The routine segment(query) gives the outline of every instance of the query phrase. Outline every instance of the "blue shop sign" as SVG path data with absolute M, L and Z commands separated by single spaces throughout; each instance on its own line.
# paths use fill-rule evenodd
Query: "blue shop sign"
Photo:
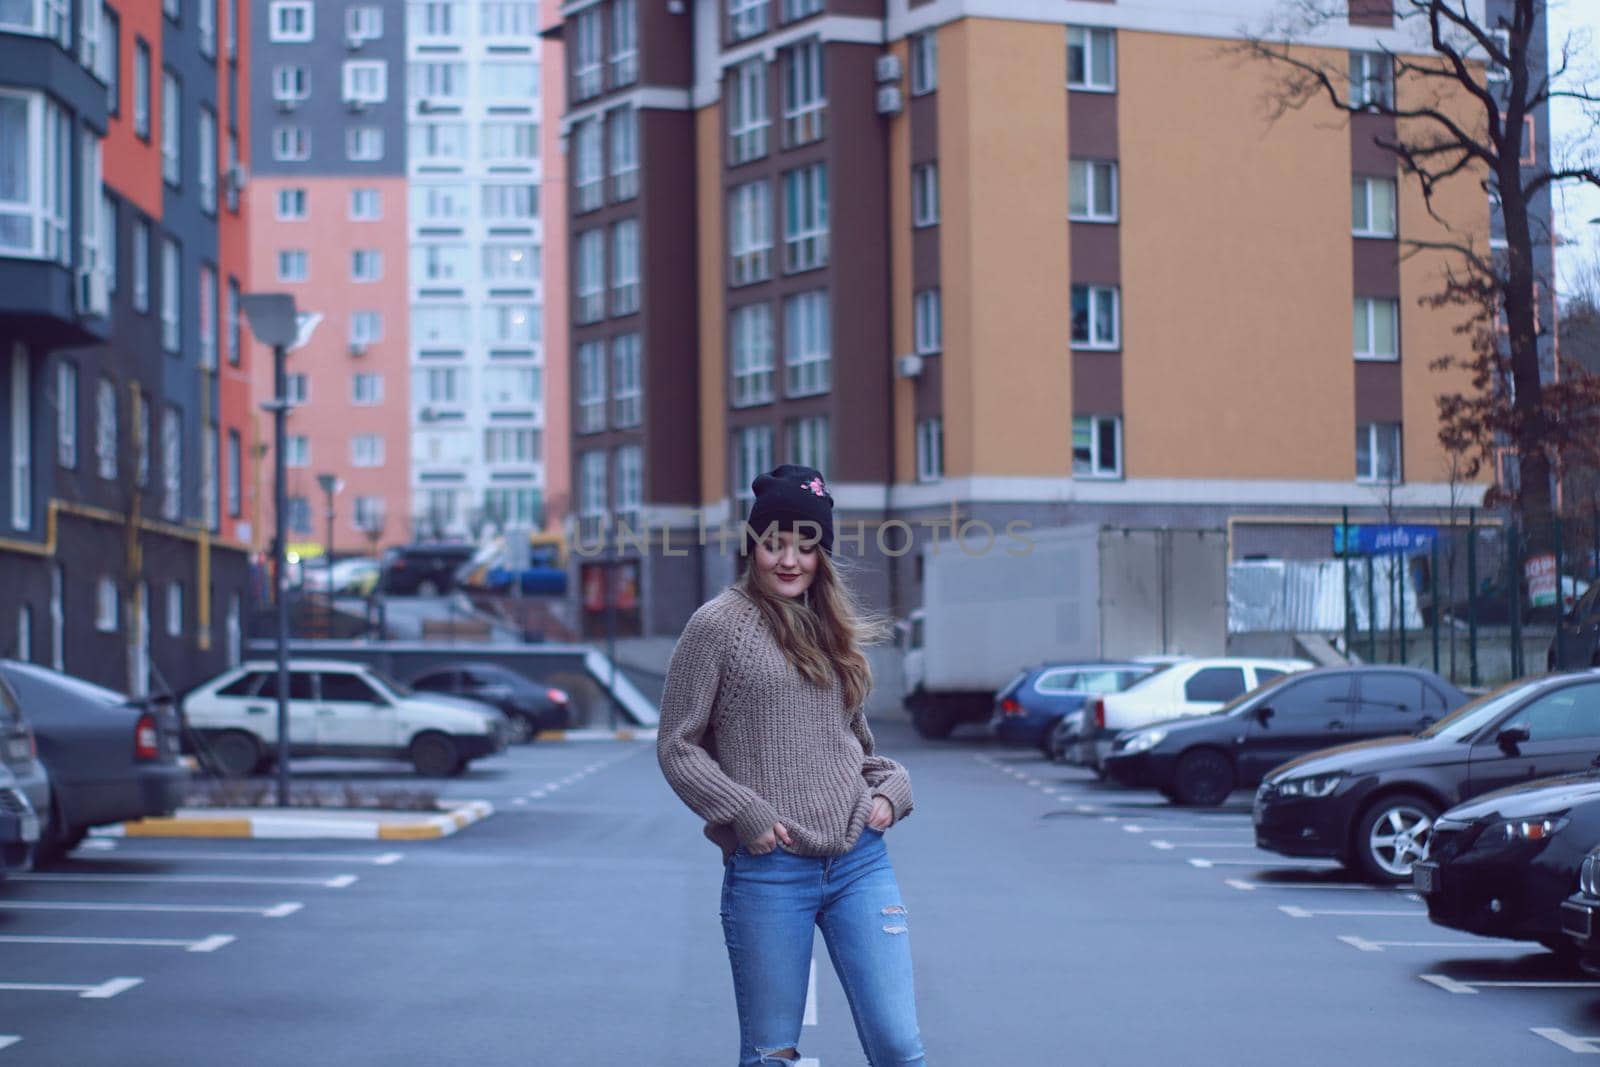
M 1334 555 L 1367 555 L 1412 554 L 1430 552 L 1437 538 L 1437 527 L 1416 525 L 1335 525 L 1332 530 L 1333 550 Z

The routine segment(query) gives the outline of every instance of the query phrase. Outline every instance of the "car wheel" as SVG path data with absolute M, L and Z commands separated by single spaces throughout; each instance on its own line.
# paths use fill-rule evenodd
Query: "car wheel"
M 508 717 L 508 724 L 510 728 L 510 735 L 509 740 L 511 744 L 526 744 L 532 741 L 535 731 L 535 726 L 531 718 L 525 714 L 516 713 Z
M 1354 830 L 1354 856 L 1362 873 L 1374 881 L 1386 883 L 1403 883 L 1411 877 L 1413 864 L 1423 855 L 1439 807 L 1425 798 L 1410 794 L 1393 794 L 1381 798 L 1365 809 Z
M 426 777 L 445 777 L 454 775 L 462 761 L 455 742 L 449 737 L 441 733 L 429 732 L 418 735 L 411 743 L 409 750 L 410 759 L 417 773 Z
M 87 827 L 77 828 L 65 826 L 59 798 L 52 791 L 50 820 L 34 850 L 33 867 L 38 868 L 52 865 L 60 861 L 81 844 L 87 834 Z
M 1233 764 L 1227 755 L 1214 749 L 1204 748 L 1190 751 L 1180 757 L 1174 773 L 1172 792 L 1177 803 L 1187 806 L 1214 807 L 1222 804 L 1234 789 L 1236 778 Z
M 228 730 L 212 737 L 203 749 L 205 761 L 210 769 L 225 778 L 242 778 L 251 774 L 259 765 L 263 758 L 261 747 L 254 736 L 241 730 Z
M 440 594 L 438 584 L 430 579 L 424 579 L 418 583 L 416 590 L 416 595 L 423 597 L 434 597 Z
M 919 706 L 912 711 L 912 724 L 917 733 L 925 739 L 938 740 L 948 738 L 953 730 L 954 722 L 951 716 L 945 711 L 924 706 Z

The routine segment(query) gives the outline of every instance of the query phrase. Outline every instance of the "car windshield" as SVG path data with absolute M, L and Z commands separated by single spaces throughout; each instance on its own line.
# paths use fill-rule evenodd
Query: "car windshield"
M 376 667 L 365 668 L 369 675 L 377 680 L 384 686 L 397 696 L 404 698 L 414 695 L 414 690 Z
M 1249 703 L 1253 703 L 1259 696 L 1283 685 L 1290 679 L 1292 675 L 1284 674 L 1271 678 L 1255 688 L 1239 695 L 1232 699 L 1211 714 L 1220 715 L 1232 713 Z
M 1529 686 L 1526 680 L 1510 683 L 1475 699 L 1420 732 L 1419 737 L 1459 741 L 1474 735 L 1529 692 Z

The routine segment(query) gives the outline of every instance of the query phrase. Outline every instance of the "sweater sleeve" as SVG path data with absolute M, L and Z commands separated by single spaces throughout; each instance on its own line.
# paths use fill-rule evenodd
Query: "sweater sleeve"
M 701 744 L 709 724 L 722 678 L 726 640 L 711 621 L 697 613 L 688 623 L 675 648 L 668 668 L 660 709 L 657 744 L 658 762 L 670 786 L 686 805 L 710 824 L 732 824 L 741 842 L 749 844 L 780 820 L 773 806 L 750 789 L 732 780 Z
M 875 754 L 875 742 L 862 709 L 857 708 L 852 716 L 851 727 L 861 744 L 864 754 L 861 774 L 874 795 L 881 795 L 889 802 L 894 813 L 894 822 L 898 823 L 913 811 L 913 799 L 909 774 L 904 766 L 894 760 Z

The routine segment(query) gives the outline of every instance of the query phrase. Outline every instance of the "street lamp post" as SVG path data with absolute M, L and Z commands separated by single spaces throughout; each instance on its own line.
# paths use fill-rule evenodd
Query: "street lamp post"
M 331 625 L 334 592 L 333 559 L 334 524 L 335 517 L 334 498 L 342 487 L 342 482 L 336 475 L 325 473 L 317 475 L 317 482 L 325 494 L 327 533 L 324 554 L 326 566 L 328 617 Z
M 285 441 L 288 409 L 286 361 L 288 350 L 306 342 L 322 316 L 318 314 L 299 315 L 291 294 L 245 294 L 239 300 L 255 339 L 273 348 L 274 368 L 274 397 L 261 406 L 274 415 L 274 536 L 272 545 L 276 622 L 277 700 L 277 806 L 289 807 L 289 727 L 288 620 L 286 564 L 287 506 Z

